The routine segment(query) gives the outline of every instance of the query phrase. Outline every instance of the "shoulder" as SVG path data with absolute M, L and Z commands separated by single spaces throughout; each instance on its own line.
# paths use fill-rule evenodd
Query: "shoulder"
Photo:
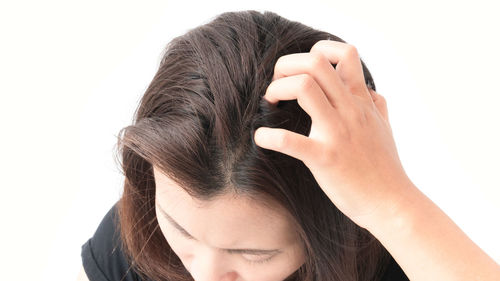
M 90 281 L 105 281 L 112 280 L 135 281 L 142 281 L 130 266 L 129 262 L 122 249 L 119 227 L 119 219 L 117 213 L 117 204 L 115 204 L 107 213 L 103 218 L 93 236 L 82 245 L 81 254 L 84 272 Z

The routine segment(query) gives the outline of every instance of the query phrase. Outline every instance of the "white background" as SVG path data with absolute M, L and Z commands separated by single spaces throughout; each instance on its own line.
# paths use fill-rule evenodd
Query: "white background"
M 221 12 L 250 9 L 273 11 L 285 17 L 334 34 L 355 45 L 373 75 L 379 93 L 387 98 L 390 120 L 402 163 L 413 182 L 439 206 L 489 255 L 500 263 L 499 221 L 500 207 L 500 151 L 498 65 L 500 61 L 498 31 L 500 21 L 495 1 L 405 1 L 343 1 L 309 1 L 293 4 L 289 1 L 256 1 L 255 5 L 206 1 L 13 1 L 0 3 L 0 142 L 1 272 L 3 280 L 74 280 L 81 265 L 80 248 L 93 233 L 105 213 L 120 196 L 123 179 L 113 158 L 113 151 L 119 129 L 129 124 L 138 101 L 157 70 L 161 51 L 172 38 L 208 21 Z

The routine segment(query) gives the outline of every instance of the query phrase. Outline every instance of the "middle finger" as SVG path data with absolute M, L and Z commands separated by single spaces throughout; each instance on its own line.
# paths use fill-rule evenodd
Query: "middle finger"
M 323 130 L 327 130 L 329 125 L 336 123 L 335 119 L 339 119 L 338 114 L 330 104 L 327 99 L 325 94 L 315 80 L 309 74 L 301 74 L 297 75 L 285 77 L 271 82 L 266 91 L 265 96 L 267 100 L 275 101 L 284 100 L 292 100 L 296 99 L 299 105 L 311 118 L 313 122 L 318 125 Z
M 308 74 L 314 78 L 325 94 L 329 102 L 333 107 L 337 108 L 343 104 L 352 104 L 352 97 L 347 90 L 341 79 L 328 59 L 323 55 L 319 53 L 312 53 L 295 53 L 282 56 L 276 62 L 274 70 L 273 81 L 280 78 L 300 74 Z M 277 100 L 268 100 L 272 103 L 277 103 Z

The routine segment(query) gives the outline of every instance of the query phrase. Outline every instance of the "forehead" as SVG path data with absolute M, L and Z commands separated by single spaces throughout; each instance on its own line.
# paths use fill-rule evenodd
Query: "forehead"
M 290 218 L 283 209 L 277 206 L 273 209 L 248 197 L 229 193 L 221 195 L 210 201 L 201 201 L 192 197 L 164 174 L 155 169 L 156 195 L 157 204 L 166 212 L 180 225 L 196 238 L 202 240 L 206 243 L 218 248 L 253 247 L 256 243 L 261 247 L 275 248 L 278 242 L 284 245 L 291 243 L 294 239 Z

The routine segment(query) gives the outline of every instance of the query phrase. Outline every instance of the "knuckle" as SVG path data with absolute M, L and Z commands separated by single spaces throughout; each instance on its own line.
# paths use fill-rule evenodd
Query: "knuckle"
M 310 53 L 311 57 L 309 67 L 310 70 L 318 69 L 323 63 L 323 65 L 325 64 L 327 60 L 325 56 L 319 53 L 315 53 L 317 52 L 313 53 Z
M 387 103 L 385 99 L 379 98 L 376 102 L 377 104 L 381 104 L 382 106 L 387 107 Z
M 289 135 L 280 130 L 276 137 L 276 144 L 277 148 L 281 150 L 287 148 L 290 143 L 290 139 Z
M 346 47 L 344 55 L 346 57 L 359 57 L 359 54 L 357 49 L 354 45 L 350 44 L 346 44 Z
M 301 74 L 299 80 L 299 85 L 300 93 L 308 92 L 314 87 L 316 82 L 312 76 L 308 74 Z
M 330 40 L 321 40 L 317 41 L 311 48 L 310 51 L 312 51 L 318 48 L 320 47 L 318 46 L 320 46 L 327 43 Z
M 358 85 L 359 84 L 353 84 L 351 83 L 346 85 L 347 90 L 351 93 L 355 93 L 359 92 L 363 90 L 363 87 Z
M 384 96 L 381 95 L 370 89 L 371 90 L 369 90 L 372 96 L 373 96 L 373 100 L 377 103 L 381 103 L 386 104 L 386 100 Z
M 383 103 L 386 103 L 386 101 L 385 97 L 381 96 L 383 95 L 378 95 L 377 93 L 377 101 L 379 101 Z

